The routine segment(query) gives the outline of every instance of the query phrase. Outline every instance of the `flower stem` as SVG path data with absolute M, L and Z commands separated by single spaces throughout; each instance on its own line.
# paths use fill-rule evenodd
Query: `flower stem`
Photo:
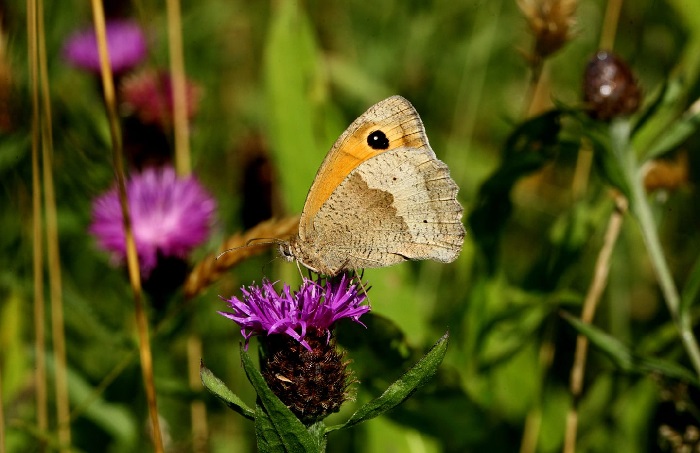
M 612 254 L 623 223 L 624 215 L 627 210 L 628 202 L 626 198 L 619 194 L 615 198 L 615 207 L 610 217 L 602 246 L 597 257 L 593 279 L 589 287 L 584 301 L 581 319 L 584 323 L 591 324 L 594 318 L 597 306 L 607 284 Z M 577 338 L 574 360 L 570 375 L 570 388 L 573 401 L 566 418 L 566 427 L 563 451 L 567 453 L 574 453 L 576 449 L 576 443 L 578 423 L 578 407 L 583 388 L 583 382 L 589 341 L 586 336 L 579 334 Z
M 37 16 L 37 31 L 39 81 L 42 102 L 40 118 L 41 128 L 42 169 L 44 196 L 44 206 L 46 229 L 47 261 L 49 274 L 49 292 L 51 300 L 51 332 L 55 361 L 54 381 L 57 415 L 59 451 L 68 451 L 71 444 L 70 405 L 70 397 L 68 387 L 68 375 L 61 268 L 59 241 L 57 205 L 53 175 L 53 157 L 52 118 L 44 20 L 43 1 L 38 0 L 35 5 Z
M 102 2 L 98 0 L 92 0 L 91 4 L 100 60 L 103 92 L 109 125 L 112 144 L 113 163 L 122 213 L 123 226 L 126 240 L 126 259 L 128 273 L 134 299 L 136 324 L 139 338 L 139 346 L 142 372 L 152 430 L 151 434 L 155 452 L 160 453 L 164 451 L 162 434 L 160 428 L 155 385 L 154 380 L 152 356 L 148 324 L 142 297 L 142 291 L 138 258 L 136 248 L 127 201 L 123 165 L 121 132 L 119 128 L 114 82 L 109 61 L 104 10 Z
M 48 433 L 48 399 L 46 361 L 45 307 L 43 271 L 44 265 L 43 258 L 44 252 L 42 240 L 42 216 L 39 148 L 40 144 L 39 64 L 37 2 L 33 0 L 27 0 L 27 23 L 28 57 L 30 74 L 32 98 L 32 140 L 31 157 L 32 161 L 33 239 L 34 319 L 35 351 L 35 386 L 37 427 L 40 433 Z M 45 446 L 43 442 L 39 445 L 39 450 L 43 451 Z
M 680 297 L 664 254 L 641 177 L 638 170 L 637 158 L 629 143 L 630 124 L 627 120 L 615 122 L 611 125 L 611 135 L 613 139 L 613 149 L 625 175 L 629 187 L 631 200 L 630 207 L 639 224 L 643 239 L 647 248 L 651 262 L 673 321 L 679 331 L 682 342 L 688 354 L 696 373 L 700 378 L 700 348 L 692 331 L 692 325 L 689 317 L 683 315 L 680 309 Z
M 168 21 L 168 44 L 170 60 L 170 67 L 172 78 L 172 88 L 175 150 L 175 165 L 178 176 L 185 176 L 191 174 L 191 163 L 189 141 L 189 127 L 187 113 L 186 85 L 184 59 L 180 0 L 167 0 L 166 5 Z

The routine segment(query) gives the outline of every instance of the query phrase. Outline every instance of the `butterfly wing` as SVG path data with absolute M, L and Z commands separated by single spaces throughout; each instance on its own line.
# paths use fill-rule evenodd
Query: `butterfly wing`
M 309 242 L 317 245 L 318 254 L 312 258 L 318 268 L 336 273 L 343 269 L 354 269 L 386 266 L 410 259 L 416 260 L 429 259 L 448 263 L 456 259 L 461 250 L 465 233 L 461 220 L 463 209 L 456 199 L 458 187 L 450 177 L 448 167 L 436 158 L 428 146 L 419 148 L 399 148 L 382 153 L 360 164 L 334 191 L 314 217 L 313 227 L 316 234 Z
M 352 123 L 337 140 L 322 163 L 307 196 L 300 220 L 299 236 L 302 241 L 306 239 L 306 234 L 312 227 L 314 217 L 333 192 L 353 170 L 363 162 L 378 155 L 399 147 L 418 148 L 429 144 L 420 118 L 414 107 L 402 96 L 392 96 L 374 105 Z
M 461 222 L 462 208 L 456 199 L 458 187 L 450 177 L 448 167 L 437 159 L 430 146 L 418 113 L 407 100 L 398 95 L 377 103 L 351 124 L 336 142 L 322 164 L 307 197 L 295 243 L 297 258 L 306 266 L 327 274 L 336 274 L 342 270 L 386 266 L 410 259 L 431 259 L 444 262 L 454 261 L 461 250 L 465 231 Z

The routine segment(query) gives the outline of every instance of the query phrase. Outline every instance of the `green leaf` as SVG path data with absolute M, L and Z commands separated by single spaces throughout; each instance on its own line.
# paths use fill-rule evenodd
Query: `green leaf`
M 634 372 L 642 374 L 657 373 L 670 378 L 682 380 L 697 385 L 699 381 L 693 372 L 673 362 L 659 358 L 635 354 L 631 349 L 620 341 L 592 325 L 584 322 L 568 313 L 562 311 L 562 316 L 581 334 L 587 337 L 589 341 L 609 357 L 618 367 L 627 372 Z
M 666 80 L 661 85 L 651 97 L 651 100 L 638 118 L 634 120 L 633 133 L 634 136 L 638 131 L 642 130 L 649 120 L 653 118 L 654 116 L 665 103 L 668 93 L 675 94 L 678 90 L 672 90 L 671 87 L 676 85 L 671 81 Z
M 700 128 L 700 110 L 693 107 L 679 119 L 671 123 L 667 129 L 651 146 L 645 153 L 644 160 L 652 159 L 667 153 L 676 149 Z
M 324 443 L 325 430 L 310 432 L 302 423 L 289 409 L 269 388 L 263 377 L 254 365 L 248 353 L 241 348 L 241 355 L 243 366 L 247 376 L 257 393 L 261 405 L 268 417 L 256 418 L 256 423 L 262 423 L 261 427 L 256 425 L 256 433 L 263 435 L 266 443 L 271 443 L 274 448 L 269 451 L 310 452 L 320 452 Z M 270 428 L 274 429 L 283 450 L 279 450 L 274 442 L 274 437 L 269 433 Z M 259 445 L 260 451 L 268 451 L 262 449 Z
M 315 133 L 318 125 L 318 115 L 315 109 L 320 103 L 319 91 L 323 91 L 324 83 L 319 77 L 319 52 L 311 24 L 300 2 L 284 0 L 275 3 L 266 42 L 263 71 L 265 84 L 267 133 L 272 143 L 272 150 L 278 167 L 285 170 L 279 174 L 283 196 L 288 205 L 298 209 L 302 206 L 316 169 L 321 160 L 328 144 L 321 145 Z
M 225 403 L 228 407 L 251 420 L 255 420 L 255 415 L 252 409 L 251 409 L 217 377 L 206 367 L 202 362 L 200 366 L 200 378 L 205 388 Z
M 587 120 L 582 123 L 586 136 L 593 149 L 594 163 L 599 175 L 609 184 L 620 190 L 625 197 L 630 198 L 631 190 L 630 185 L 622 165 L 621 157 L 624 157 L 614 151 L 614 143 L 612 143 L 615 134 L 612 123 L 609 127 L 602 128 L 599 123 L 591 120 Z M 615 121 L 615 125 L 624 120 Z M 627 152 L 633 152 L 629 148 Z
M 695 263 L 681 294 L 681 307 L 680 311 L 681 317 L 688 316 L 688 312 L 694 301 L 696 301 L 700 295 L 700 255 Z
M 362 406 L 346 423 L 327 428 L 327 432 L 339 429 L 347 428 L 380 415 L 400 404 L 413 394 L 416 390 L 427 383 L 435 374 L 445 355 L 448 346 L 449 332 L 446 332 L 431 349 L 419 362 L 396 381 L 379 397 Z
M 648 107 L 634 123 L 633 134 L 634 148 L 640 150 L 640 155 L 644 156 L 660 137 L 664 136 L 671 126 L 682 115 L 687 99 L 688 82 L 685 75 L 676 75 L 665 80 L 660 88 L 655 90 L 657 94 L 653 95 Z
M 107 400 L 102 394 L 96 393 L 96 389 L 76 369 L 68 368 L 68 391 L 73 403 L 80 401 L 81 405 L 79 409 L 81 418 L 89 421 L 95 426 L 109 434 L 114 441 L 115 445 L 122 448 L 118 451 L 133 451 L 138 438 L 138 422 L 129 406 L 124 403 L 117 403 Z M 48 355 L 46 364 L 50 375 L 55 375 L 56 364 L 52 355 Z M 37 434 L 41 437 L 46 436 L 45 432 Z M 83 405 L 88 400 L 89 404 Z M 54 448 L 59 449 L 58 444 Z
M 527 345 L 537 330 L 541 328 L 544 319 L 551 311 L 551 305 L 546 304 L 541 298 L 538 305 L 516 306 L 508 307 L 501 311 L 498 315 L 484 323 L 482 335 L 480 339 L 478 369 L 482 371 L 500 365 L 510 360 Z
M 259 398 L 256 403 L 255 418 L 256 419 L 255 428 L 256 438 L 258 451 L 267 453 L 280 452 L 284 453 L 286 450 L 281 439 L 276 430 L 269 416 L 264 410 Z

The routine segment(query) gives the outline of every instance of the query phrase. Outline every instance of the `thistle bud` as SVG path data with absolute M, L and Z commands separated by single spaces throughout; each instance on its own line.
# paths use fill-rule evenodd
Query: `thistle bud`
M 584 100 L 589 115 L 593 118 L 604 121 L 608 121 L 615 117 L 630 115 L 637 110 L 641 102 L 641 92 L 635 76 L 627 64 L 619 57 L 608 51 L 599 51 L 587 64 L 584 74 Z

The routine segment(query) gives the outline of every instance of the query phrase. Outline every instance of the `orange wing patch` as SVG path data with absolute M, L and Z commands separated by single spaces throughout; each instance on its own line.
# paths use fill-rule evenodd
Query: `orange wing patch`
M 417 148 L 428 144 L 424 128 L 416 110 L 407 100 L 400 96 L 393 96 L 374 106 L 353 122 L 339 138 L 331 149 L 321 165 L 307 196 L 300 223 L 299 234 L 301 238 L 305 239 L 305 232 L 311 225 L 316 214 L 340 183 L 361 163 L 389 150 L 401 147 Z M 375 131 L 382 131 L 388 140 L 387 148 L 374 149 L 369 145 L 367 139 Z

